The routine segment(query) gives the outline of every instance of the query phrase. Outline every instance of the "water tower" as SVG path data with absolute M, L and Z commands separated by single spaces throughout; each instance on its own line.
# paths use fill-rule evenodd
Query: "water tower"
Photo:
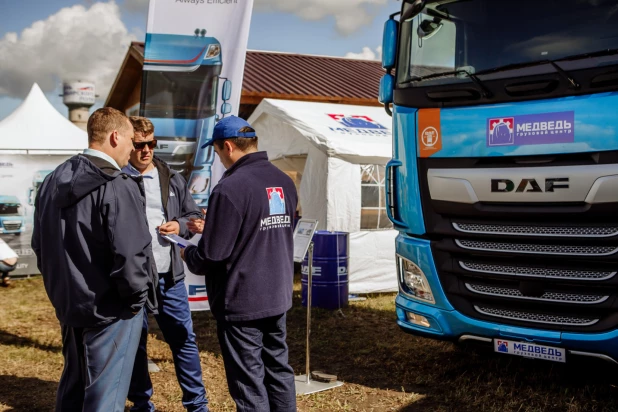
M 89 114 L 89 108 L 95 104 L 95 85 L 93 82 L 77 80 L 78 81 L 65 81 L 63 84 L 63 103 L 68 107 L 69 113 L 69 120 L 82 129 L 86 131 Z

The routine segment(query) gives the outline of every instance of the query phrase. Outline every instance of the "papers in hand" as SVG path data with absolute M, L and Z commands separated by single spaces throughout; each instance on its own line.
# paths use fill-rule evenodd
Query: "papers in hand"
M 170 242 L 178 245 L 179 247 L 184 248 L 191 244 L 188 240 L 181 238 L 181 237 L 174 234 L 169 234 L 171 235 L 161 235 L 162 237 Z

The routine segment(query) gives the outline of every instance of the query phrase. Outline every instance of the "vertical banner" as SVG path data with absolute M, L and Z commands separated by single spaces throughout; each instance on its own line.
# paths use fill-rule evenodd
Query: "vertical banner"
M 10 274 L 13 276 L 39 274 L 36 262 L 36 257 L 31 247 L 31 240 L 33 228 L 34 202 L 38 190 L 46 176 L 52 172 L 57 166 L 69 158 L 69 156 L 59 155 L 0 155 L 0 236 L 18 256 L 17 269 Z
M 221 167 L 212 147 L 202 148 L 203 144 L 211 138 L 215 122 L 226 116 L 238 113 L 253 0 L 150 0 L 145 48 L 140 108 L 140 114 L 150 119 L 155 127 L 155 136 L 158 141 L 155 153 L 187 179 L 189 189 L 199 208 L 206 208 L 211 190 L 221 174 Z M 185 266 L 187 288 L 192 310 L 207 310 L 208 305 L 203 278 L 192 275 Z

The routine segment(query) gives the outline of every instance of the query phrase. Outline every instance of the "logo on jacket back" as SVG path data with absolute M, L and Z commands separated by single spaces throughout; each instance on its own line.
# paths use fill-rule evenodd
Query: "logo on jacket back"
M 269 202 L 270 215 L 278 215 L 286 213 L 285 202 L 285 198 L 283 190 L 281 187 L 272 187 L 270 188 L 266 188 L 267 193 Z
M 282 187 L 272 187 L 270 188 L 266 188 L 269 206 L 269 217 L 261 219 L 260 226 L 260 230 L 264 231 L 265 230 L 285 228 L 291 228 L 291 217 L 286 214 L 285 196 Z

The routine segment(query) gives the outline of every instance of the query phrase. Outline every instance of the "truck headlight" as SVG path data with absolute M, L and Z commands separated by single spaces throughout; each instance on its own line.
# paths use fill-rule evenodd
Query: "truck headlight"
M 210 45 L 204 59 L 206 59 L 218 56 L 220 53 L 220 49 L 221 51 L 220 45 L 216 44 L 211 44 L 213 45 Z
M 435 304 L 435 300 L 427 279 L 421 268 L 411 261 L 401 256 L 397 255 L 398 270 L 400 279 L 400 283 L 402 287 L 402 291 L 409 296 L 422 301 Z

